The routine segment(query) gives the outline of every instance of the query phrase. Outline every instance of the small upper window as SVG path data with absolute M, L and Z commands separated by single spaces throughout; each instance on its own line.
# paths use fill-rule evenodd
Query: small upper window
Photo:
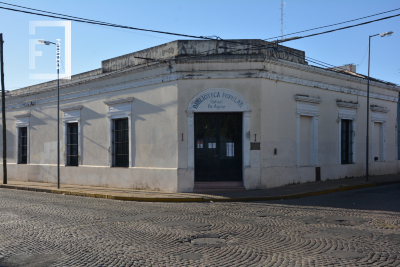
M 112 167 L 129 167 L 129 135 L 128 118 L 124 118 L 120 119 L 113 119 L 112 140 Z
M 354 143 L 353 136 L 353 121 L 351 120 L 347 120 L 343 119 L 342 121 L 341 119 L 341 163 L 344 164 L 352 164 L 353 162 L 353 141 Z
M 67 151 L 66 155 L 67 159 L 66 164 L 68 166 L 78 166 L 78 158 L 79 160 L 78 151 L 78 123 L 68 123 L 67 126 L 67 142 L 66 147 L 67 145 Z
M 18 163 L 21 164 L 27 164 L 27 127 L 19 127 L 19 133 L 18 131 L 19 136 L 18 141 Z

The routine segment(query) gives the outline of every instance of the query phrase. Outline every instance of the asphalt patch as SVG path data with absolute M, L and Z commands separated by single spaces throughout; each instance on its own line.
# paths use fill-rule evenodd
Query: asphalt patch
M 14 255 L 0 260 L 0 266 L 3 267 L 48 267 L 54 264 L 61 256 L 60 254 L 37 254 L 33 255 L 25 254 L 21 254 L 17 255 Z
M 349 260 L 354 259 L 360 259 L 365 257 L 367 255 L 365 254 L 356 252 L 348 251 L 330 251 L 323 254 L 326 255 L 337 258 Z

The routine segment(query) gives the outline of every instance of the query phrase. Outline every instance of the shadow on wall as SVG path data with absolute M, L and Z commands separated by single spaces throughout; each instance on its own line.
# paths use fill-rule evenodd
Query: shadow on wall
M 11 132 L 8 130 L 6 130 L 6 135 L 7 153 L 7 157 L 6 155 L 7 160 L 12 159 L 14 159 L 15 153 L 14 155 L 15 145 L 15 133 Z M 0 143 L 0 157 L 2 157 L 3 149 L 3 137 L 2 139 L 3 133 L 3 126 L 1 123 L 0 128 L 0 134 L 1 138 Z M 11 122 L 7 121 L 7 126 L 9 122 L 10 123 Z
M 44 121 L 44 120 L 39 118 L 38 116 L 34 116 L 35 111 L 36 112 L 41 114 L 46 120 L 53 121 L 56 127 L 56 121 L 57 121 L 56 117 L 54 118 L 43 111 L 44 108 L 42 107 L 38 107 L 34 109 L 31 109 L 31 113 L 30 120 L 31 129 L 36 130 L 34 127 L 35 125 L 38 126 L 42 125 L 46 125 L 50 124 Z M 54 108 L 52 104 L 52 106 L 46 106 L 45 108 L 50 110 L 50 111 L 56 109 L 56 104 L 54 104 Z M 60 120 L 62 119 L 62 115 L 60 113 Z M 56 115 L 57 114 L 53 115 L 56 116 Z
M 134 99 L 132 106 L 132 116 L 131 137 L 132 153 L 131 157 L 132 161 L 132 167 L 135 167 L 137 150 L 136 133 L 137 135 L 136 126 L 136 121 L 147 121 L 141 115 L 157 114 L 166 111 L 165 108 L 176 105 L 178 101 L 174 100 L 164 104 L 157 106 L 153 105 L 147 102 L 143 101 L 139 99 Z M 160 128 L 161 131 L 162 124 L 157 123 L 157 118 L 164 121 L 170 119 L 166 116 L 160 118 L 160 116 L 155 118 L 156 121 L 151 122 L 154 124 L 154 128 Z
M 15 157 L 15 141 L 16 143 L 15 133 L 9 132 L 11 131 L 6 130 L 6 134 L 7 152 L 7 160 L 10 159 L 14 159 Z M 1 144 L 1 156 L 2 154 L 3 144 L 3 140 L 2 139 L 0 140 Z M 1 134 L 2 132 L 2 126 L 1 128 Z
M 132 101 L 132 118 L 131 133 L 130 137 L 132 141 L 131 143 L 132 147 L 132 153 L 131 157 L 133 167 L 135 163 L 136 153 L 136 121 L 144 121 L 147 120 L 139 115 L 157 114 L 165 111 L 164 107 L 175 105 L 178 101 L 171 101 L 171 103 L 167 103 L 162 105 L 162 107 L 153 105 L 149 103 L 136 98 Z M 89 137 L 86 133 L 91 132 L 89 127 L 93 127 L 97 123 L 103 123 L 108 126 L 108 120 L 107 116 L 85 106 L 84 102 L 80 101 L 75 104 L 82 104 L 83 106 L 81 111 L 81 115 L 83 119 L 82 122 L 81 135 L 84 140 L 88 141 L 101 148 L 108 151 L 108 143 L 102 143 L 98 142 L 94 139 Z M 84 150 L 86 154 L 91 152 L 84 149 L 85 143 L 82 139 L 82 155 Z M 99 100 L 106 100 L 102 97 L 97 95 L 96 99 Z M 108 106 L 104 105 L 104 113 L 108 112 L 107 111 L 107 107 Z M 98 155 L 90 155 L 95 158 Z M 102 134 L 104 134 L 108 136 L 108 132 Z M 92 98 L 91 98 L 90 101 L 96 100 Z

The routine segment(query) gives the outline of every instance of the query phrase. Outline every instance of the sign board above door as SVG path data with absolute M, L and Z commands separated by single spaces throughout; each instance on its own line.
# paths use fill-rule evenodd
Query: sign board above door
M 195 96 L 189 103 L 188 110 L 196 112 L 238 112 L 249 111 L 249 107 L 244 97 L 232 90 L 224 88 L 214 88 L 203 91 Z

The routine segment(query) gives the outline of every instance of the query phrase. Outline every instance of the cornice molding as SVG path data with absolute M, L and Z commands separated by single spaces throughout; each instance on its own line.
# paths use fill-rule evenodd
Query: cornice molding
M 319 74 L 325 76 L 336 78 L 343 80 L 350 81 L 363 84 L 367 84 L 367 80 L 362 78 L 352 76 L 330 70 L 323 69 L 318 67 L 291 62 L 279 59 L 266 59 L 264 62 L 266 63 L 278 65 L 294 69 L 301 69 L 308 72 L 313 73 Z M 370 80 L 370 85 L 382 88 L 399 92 L 400 90 L 400 86 L 390 85 Z
M 62 95 L 60 95 L 60 101 L 64 101 L 78 99 L 85 97 L 129 89 L 133 89 L 139 87 L 183 80 L 210 79 L 250 78 L 262 78 L 315 88 L 359 96 L 367 96 L 367 92 L 358 89 L 346 87 L 337 86 L 330 84 L 297 78 L 295 77 L 282 75 L 263 70 L 243 70 L 239 71 L 210 71 L 180 72 L 180 71 L 171 74 L 154 76 L 146 78 L 133 80 L 126 82 L 112 84 L 85 90 Z M 31 106 L 57 102 L 57 96 L 53 96 L 51 97 L 43 98 L 34 100 L 27 103 L 17 103 L 6 106 L 7 111 Z M 398 102 L 398 97 L 387 95 L 374 93 L 370 93 L 370 98 L 395 102 Z
M 371 112 L 372 111 L 377 112 L 386 113 L 390 111 L 388 108 L 384 107 L 382 107 L 374 105 L 370 105 Z
M 316 67 L 284 60 L 280 59 L 275 59 L 263 56 L 256 58 L 252 57 L 252 61 L 257 62 L 271 64 L 314 73 L 321 75 L 362 84 L 366 84 L 368 80 L 361 78 L 352 76 Z M 139 73 L 151 70 L 163 68 L 170 65 L 169 63 L 152 62 L 152 63 L 138 65 L 124 69 L 112 72 L 108 72 L 97 75 L 76 80 L 60 84 L 61 89 L 78 85 L 89 83 L 94 80 L 101 81 L 101 80 L 113 78 L 134 73 Z M 51 85 L 38 90 L 29 91 L 25 93 L 18 94 L 14 96 L 12 94 L 8 97 L 9 99 L 22 97 L 30 95 L 39 94 L 48 91 L 52 91 L 57 89 L 57 85 Z M 228 61 L 219 59 L 208 59 L 207 63 L 233 63 L 248 62 L 248 58 L 235 58 Z M 370 81 L 371 85 L 382 88 L 395 91 L 400 91 L 400 86 L 388 85 L 380 82 Z M 171 63 L 172 65 L 187 64 L 193 64 L 204 61 L 194 59 L 189 61 L 182 59 L 177 59 Z M 211 72 L 218 71 L 216 70 L 208 70 Z M 255 68 L 249 71 L 257 71 Z
M 24 113 L 15 115 L 13 116 L 16 118 L 21 118 L 30 117 L 31 113 L 29 112 Z
M 336 102 L 338 107 L 348 108 L 357 109 L 360 105 L 361 104 L 348 102 L 340 101 L 338 101 Z
M 125 103 L 132 102 L 134 99 L 134 97 L 129 97 L 125 98 L 121 98 L 110 100 L 104 101 L 104 104 L 109 106 L 110 105 L 120 104 Z
M 318 98 L 315 98 L 307 96 L 300 95 L 296 95 L 295 94 L 294 99 L 297 101 L 313 103 L 318 104 L 322 102 L 322 99 Z
M 76 110 L 81 110 L 83 106 L 84 105 L 75 105 L 73 106 L 69 106 L 61 107 L 60 110 L 64 112 Z
M 136 74 L 156 69 L 161 69 L 170 65 L 166 63 L 150 63 L 145 65 L 139 65 L 124 69 L 119 70 L 112 72 L 106 72 L 101 74 L 83 78 L 63 83 L 59 84 L 59 88 L 62 89 L 85 84 L 95 81 L 97 82 L 110 79 L 120 77 L 125 75 Z M 10 100 L 17 98 L 24 97 L 32 95 L 40 94 L 44 92 L 54 91 L 58 89 L 56 85 L 49 85 L 51 86 L 46 86 L 39 90 L 34 90 L 16 95 L 15 96 L 11 95 L 9 97 Z M 146 79 L 153 78 L 153 76 L 145 78 Z M 166 73 L 160 75 L 168 75 Z M 25 90 L 22 87 L 21 90 Z

